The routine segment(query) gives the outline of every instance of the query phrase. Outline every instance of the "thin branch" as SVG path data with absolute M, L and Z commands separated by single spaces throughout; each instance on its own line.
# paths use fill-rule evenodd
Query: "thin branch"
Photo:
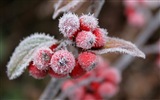
M 153 54 L 160 53 L 160 49 L 158 44 L 156 44 L 158 43 L 154 44 L 143 47 L 143 52 L 146 54 Z
M 91 4 L 87 10 L 87 12 L 92 13 L 94 13 L 94 16 L 97 17 L 98 17 L 99 14 L 105 2 L 105 0 L 92 0 L 91 3 Z
M 52 78 L 51 80 L 45 89 L 41 96 L 39 100 L 49 100 L 53 99 L 53 98 L 58 92 L 60 88 L 61 84 L 61 82 L 63 81 Z
M 138 47 L 142 47 L 147 41 L 150 37 L 150 36 L 154 34 L 151 34 L 158 29 L 160 25 L 160 19 L 159 21 L 160 15 L 160 11 L 155 15 L 156 16 L 152 18 L 148 24 L 149 25 L 145 27 L 147 28 L 144 28 L 142 32 L 138 33 L 140 34 L 138 35 L 136 41 L 135 39 L 135 43 Z M 134 59 L 133 57 L 129 56 L 122 56 L 122 58 L 121 56 L 119 60 L 117 60 L 117 62 L 113 65 L 115 66 L 122 72 Z

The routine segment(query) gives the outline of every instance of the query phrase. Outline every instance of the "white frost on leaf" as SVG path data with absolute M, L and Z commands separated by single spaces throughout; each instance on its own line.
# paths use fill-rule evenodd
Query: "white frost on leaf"
M 27 67 L 32 59 L 33 59 L 34 53 L 34 51 L 38 48 L 42 47 L 43 46 L 48 46 L 48 47 L 57 42 L 57 40 L 52 37 L 48 35 L 35 33 L 35 34 L 32 35 L 26 38 L 22 41 L 20 43 L 16 48 L 13 53 L 10 59 L 10 60 L 7 65 L 7 74 L 10 80 L 14 79 L 21 75 Z
M 113 52 L 117 52 L 129 54 L 133 56 L 142 57 L 140 58 L 145 58 L 145 54 L 141 51 L 133 44 L 132 43 L 121 39 L 115 38 L 107 37 L 107 40 L 105 45 L 103 49 L 99 50 L 91 50 L 97 54 L 101 54 Z
M 67 2 L 66 0 L 60 0 L 60 1 L 58 1 L 57 3 L 55 3 L 54 8 L 55 10 L 54 13 L 52 17 L 54 19 L 61 13 L 70 11 L 71 9 L 73 9 L 73 8 L 76 9 L 77 7 L 79 7 L 78 5 L 84 2 L 85 0 L 71 0 Z M 63 5 L 62 7 L 61 5 Z M 61 7 L 60 6 L 61 6 Z

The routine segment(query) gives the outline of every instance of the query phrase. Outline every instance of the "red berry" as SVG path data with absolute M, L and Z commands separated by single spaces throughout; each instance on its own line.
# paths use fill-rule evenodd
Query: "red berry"
M 105 79 L 116 84 L 120 83 L 121 79 L 119 71 L 115 68 L 108 68 L 105 73 L 107 73 L 105 75 Z
M 40 70 L 36 67 L 38 66 L 33 65 L 33 62 L 30 62 L 32 63 L 28 66 L 29 74 L 36 79 L 41 79 L 45 77 L 48 73 L 48 71 L 44 70 Z
M 59 74 L 66 74 L 70 73 L 73 69 L 75 65 L 75 60 L 74 55 L 70 52 L 66 50 L 58 50 L 60 51 L 56 51 L 53 55 L 51 59 L 51 62 L 50 62 L 52 70 L 56 73 Z
M 74 14 L 70 13 L 66 13 L 68 14 L 64 14 L 59 20 L 59 28 L 60 32 L 65 36 L 63 37 L 69 37 L 67 38 L 73 37 L 75 33 L 79 30 L 80 25 L 78 16 Z
M 89 49 L 94 45 L 95 41 L 95 39 L 96 39 L 94 34 L 92 32 L 88 31 L 82 31 L 80 32 L 79 32 L 76 38 L 76 43 L 77 47 L 79 47 L 85 49 Z
M 55 73 L 50 67 L 49 71 L 49 75 L 54 78 L 63 78 L 69 75 L 67 74 L 59 74 Z
M 100 85 L 100 83 L 98 82 L 92 82 L 90 85 L 92 90 L 95 91 L 97 91 Z
M 74 90 L 71 91 L 74 91 L 70 94 L 69 94 L 68 98 L 69 96 L 69 100 L 83 100 L 83 98 L 85 93 L 85 89 L 82 87 L 77 87 L 79 88 L 75 88 Z
M 87 72 L 83 69 L 81 67 L 78 62 L 77 60 L 76 63 L 76 64 L 74 68 L 70 74 L 69 74 L 71 78 L 78 78 L 86 73 Z
M 96 42 L 95 42 L 93 47 L 95 48 L 99 48 L 104 46 L 106 42 L 106 37 L 107 33 L 106 30 L 105 30 L 101 28 L 97 28 L 93 31 L 93 35 L 94 34 L 96 38 Z
M 50 49 L 53 51 L 55 51 L 56 47 L 57 49 L 58 44 L 54 44 L 50 46 Z
M 91 52 L 83 52 L 79 54 L 78 57 L 78 61 L 80 65 L 81 65 L 84 70 L 89 71 L 96 67 L 97 63 L 98 65 L 97 58 L 96 54 L 95 54 Z
M 98 100 L 93 96 L 95 95 L 89 94 L 85 94 L 83 100 Z
M 92 15 L 88 14 L 90 15 L 82 15 L 80 18 L 80 26 L 81 30 L 90 31 L 91 29 L 91 31 L 95 29 L 97 26 L 98 28 L 98 22 L 96 18 Z
M 69 80 L 65 81 L 62 85 L 62 87 L 61 87 L 63 91 L 65 91 L 70 88 L 74 86 L 75 85 L 73 81 Z
M 116 94 L 117 90 L 117 87 L 111 83 L 109 82 L 105 82 L 101 84 L 98 90 L 98 92 L 100 95 L 101 96 L 104 98 L 109 97 L 111 97 Z
M 50 61 L 52 54 L 52 50 L 51 52 L 50 48 L 46 47 L 42 47 L 38 49 L 35 53 L 33 60 L 33 64 L 40 70 L 47 70 L 49 67 Z

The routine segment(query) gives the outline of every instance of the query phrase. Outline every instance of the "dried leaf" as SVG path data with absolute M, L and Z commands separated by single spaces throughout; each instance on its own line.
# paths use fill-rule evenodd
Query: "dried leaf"
M 55 19 L 60 13 L 67 12 L 74 8 L 74 9 L 78 9 L 76 8 L 80 6 L 77 6 L 82 3 L 84 3 L 85 0 L 72 0 L 68 1 L 64 0 L 62 0 L 58 1 L 57 3 L 55 3 L 54 7 L 55 11 L 52 18 Z
M 21 75 L 26 68 L 29 64 L 33 57 L 35 49 L 39 48 L 43 46 L 47 46 L 49 47 L 51 45 L 56 43 L 58 41 L 54 39 L 55 38 L 48 35 L 42 34 L 36 34 L 38 33 L 35 34 L 30 36 L 26 38 L 22 41 L 20 43 L 15 50 L 12 55 L 9 62 L 8 61 L 7 68 L 7 74 L 10 80 L 14 79 Z
M 130 55 L 139 57 L 144 58 L 145 58 L 145 54 L 141 51 L 133 44 L 132 43 L 121 39 L 115 38 L 107 37 L 107 41 L 106 44 L 103 49 L 99 50 L 94 50 L 92 51 L 98 54 L 102 54 L 112 52 L 117 52 L 130 54 Z

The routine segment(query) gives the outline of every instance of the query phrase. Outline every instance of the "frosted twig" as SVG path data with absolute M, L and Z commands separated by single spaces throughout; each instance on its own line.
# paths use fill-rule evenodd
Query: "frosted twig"
M 95 17 L 99 17 L 98 16 L 105 2 L 105 0 L 93 0 L 90 2 L 92 2 L 87 11 L 87 12 L 92 13 L 93 13 Z
M 62 80 L 53 79 L 53 77 L 45 89 L 41 96 L 39 100 L 49 100 L 53 99 L 53 98 L 58 92 L 60 88 Z
M 160 19 L 159 21 L 160 15 L 160 11 L 155 15 L 156 16 L 152 18 L 148 24 L 142 31 L 143 32 L 140 32 L 135 41 L 135 43 L 138 47 L 142 47 L 146 42 L 152 34 L 153 32 L 159 28 L 160 24 Z M 130 56 L 125 56 L 127 55 L 120 57 L 118 61 L 117 59 L 117 62 L 115 62 L 114 66 L 116 66 L 121 72 L 132 62 L 134 58 Z

